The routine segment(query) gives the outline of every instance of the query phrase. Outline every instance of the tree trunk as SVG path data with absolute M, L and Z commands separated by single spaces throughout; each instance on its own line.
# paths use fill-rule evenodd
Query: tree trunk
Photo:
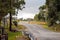
M 5 26 L 5 17 L 3 23 L 4 21 L 4 28 Z
M 1 18 L 0 20 L 0 27 L 1 25 Z
M 9 30 L 12 31 L 12 15 L 11 10 L 10 11 L 10 25 Z M 11 0 L 10 1 L 10 9 L 12 8 Z
M 9 30 L 12 31 L 12 14 L 10 12 L 10 25 Z

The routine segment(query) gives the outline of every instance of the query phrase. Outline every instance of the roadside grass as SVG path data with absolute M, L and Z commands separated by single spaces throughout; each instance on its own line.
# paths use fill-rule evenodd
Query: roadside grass
M 8 40 L 16 40 L 16 37 L 17 35 L 22 36 L 22 32 L 11 32 L 9 31 L 9 27 L 6 26 L 5 28 L 7 28 L 5 30 L 8 34 Z M 13 24 L 12 27 L 12 29 L 15 29 L 16 28 Z
M 46 22 L 36 21 L 31 21 L 28 23 L 33 24 L 39 24 L 43 25 L 47 23 Z
M 44 27 L 43 28 L 47 29 L 51 31 L 55 31 L 56 30 L 52 27 L 48 27 L 48 25 L 46 24 L 42 26 Z
M 43 28 L 56 32 L 60 32 L 60 25 L 58 25 L 60 24 L 56 25 L 50 27 L 46 24 L 47 25 L 43 25 Z
M 22 25 L 18 25 L 18 29 L 23 30 L 27 29 L 26 28 L 26 27 Z
M 17 35 L 22 36 L 22 33 L 20 32 L 8 32 L 8 40 L 16 40 L 16 37 Z
M 26 27 L 22 25 L 18 25 L 17 27 L 14 25 L 12 25 L 12 29 L 16 29 L 16 28 L 20 30 L 25 30 L 26 28 Z M 9 27 L 6 26 L 5 28 L 8 30 L 9 30 Z
M 47 22 L 35 21 L 31 21 L 30 24 L 35 24 L 42 25 L 42 27 L 51 31 L 58 32 L 60 32 L 60 24 L 55 25 L 50 27 L 47 25 Z
M 20 36 L 19 37 L 23 36 L 21 31 L 19 32 L 10 32 L 9 30 L 9 26 L 8 28 L 6 25 L 5 30 L 8 34 L 8 40 L 16 40 L 16 36 Z M 18 25 L 18 27 L 17 27 L 13 25 L 12 24 L 12 29 L 14 29 L 19 28 L 17 29 L 22 30 L 26 29 L 26 27 L 22 25 Z

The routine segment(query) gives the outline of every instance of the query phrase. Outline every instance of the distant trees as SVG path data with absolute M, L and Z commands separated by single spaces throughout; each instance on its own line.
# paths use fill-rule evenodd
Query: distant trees
M 40 12 L 39 13 L 35 15 L 34 19 L 37 20 L 41 21 L 45 21 L 45 18 L 46 14 L 45 16 L 46 6 L 44 5 L 40 7 L 39 8 Z
M 52 26 L 58 23 L 55 22 L 59 21 L 60 23 L 60 0 L 46 0 L 46 4 L 42 6 L 40 6 L 39 10 L 40 10 L 39 14 L 35 15 L 34 19 L 42 20 L 47 21 L 49 26 Z
M 37 13 L 34 17 L 35 22 L 36 21 L 39 21 L 38 16 L 38 15 Z

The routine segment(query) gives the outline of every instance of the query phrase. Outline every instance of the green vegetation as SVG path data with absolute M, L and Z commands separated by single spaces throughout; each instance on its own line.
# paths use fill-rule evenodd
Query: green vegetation
M 60 0 L 46 0 L 46 3 L 48 10 L 47 14 L 48 12 L 48 25 L 50 26 L 54 26 L 56 23 L 56 21 L 60 21 Z
M 19 32 L 13 32 L 9 31 L 9 27 L 5 26 L 6 29 L 5 30 L 8 34 L 8 40 L 16 40 L 17 39 L 16 36 L 22 37 L 23 36 L 21 31 Z M 25 26 L 21 25 L 18 25 L 17 29 L 18 27 L 18 30 L 22 30 L 26 29 Z M 16 29 L 16 26 L 12 25 L 12 29 Z
M 59 24 L 52 26 L 48 26 L 47 22 L 35 21 L 31 21 L 28 23 L 33 24 L 43 25 L 41 26 L 46 29 L 51 31 L 60 32 L 60 25 Z
M 17 35 L 22 36 L 22 33 L 20 32 L 9 32 L 8 35 L 8 40 L 16 40 L 16 36 L 19 36 Z
M 53 27 L 48 27 L 48 25 L 46 24 L 42 26 L 44 27 L 43 28 L 53 31 L 58 32 L 60 32 L 60 25 L 52 26 Z
M 16 11 L 15 10 L 19 8 L 21 9 L 21 5 L 22 7 L 25 3 L 24 0 L 18 1 L 20 0 L 0 0 L 0 10 L 1 8 L 0 13 L 0 22 L 1 20 L 1 19 L 9 13 L 11 12 L 11 14 L 15 14 Z
M 34 18 L 36 21 L 40 21 L 45 22 L 47 23 L 47 27 L 46 25 L 45 28 L 50 29 L 56 31 L 60 31 L 60 0 L 46 0 L 46 4 L 42 6 L 39 7 L 40 12 L 38 13 L 40 14 L 36 14 Z
M 18 25 L 17 29 L 18 28 L 21 30 L 25 30 L 26 28 L 26 27 L 22 25 Z
M 1 10 L 0 10 L 0 24 L 1 24 L 1 21 L 8 13 L 10 14 L 10 27 L 9 28 L 10 31 L 12 30 L 12 27 L 11 26 L 12 26 L 12 15 L 15 15 L 16 14 L 17 16 L 18 10 L 22 10 L 25 7 L 23 5 L 25 5 L 25 1 L 24 0 L 0 0 L 0 8 Z M 16 11 L 17 10 L 17 11 Z M 16 13 L 17 12 L 17 13 Z M 1 26 L 1 25 L 0 25 Z
M 4 18 L 9 12 L 10 16 L 10 22 L 9 20 L 10 24 L 10 27 L 8 23 L 8 27 L 5 27 L 5 30 L 8 34 L 8 40 L 17 40 L 15 38 L 17 35 L 22 36 L 22 33 L 20 32 L 9 32 L 13 30 L 16 28 L 13 24 L 12 26 L 12 15 L 17 15 L 19 9 L 20 10 L 21 10 L 25 7 L 22 5 L 25 5 L 25 1 L 23 0 L 0 0 L 0 24 L 1 24 L 1 20 L 4 19 Z M 16 10 L 17 10 L 17 11 L 16 12 Z M 0 26 L 1 26 L 2 25 L 0 25 Z M 10 30 L 10 31 L 9 31 L 9 30 Z
M 44 5 L 40 7 L 39 8 L 40 11 L 38 15 L 37 13 L 34 18 L 36 21 L 45 21 L 46 17 L 46 11 L 45 13 L 46 6 Z

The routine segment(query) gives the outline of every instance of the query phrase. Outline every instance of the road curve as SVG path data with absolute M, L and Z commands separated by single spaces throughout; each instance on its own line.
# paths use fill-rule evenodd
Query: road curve
M 27 30 L 32 33 L 35 39 L 36 40 L 60 40 L 60 33 L 56 32 L 53 32 L 43 28 L 42 25 L 32 24 L 30 24 L 22 22 L 23 23 L 18 23 L 23 25 L 28 28 L 27 29 Z

